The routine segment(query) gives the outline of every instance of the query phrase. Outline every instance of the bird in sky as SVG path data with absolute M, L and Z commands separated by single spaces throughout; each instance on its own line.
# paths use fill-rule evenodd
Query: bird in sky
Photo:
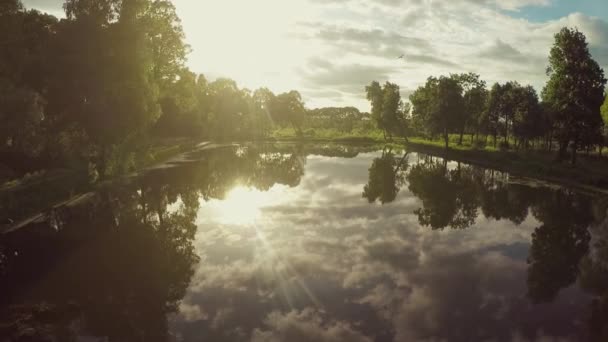
M 406 56 L 403 54 L 399 56 L 398 59 L 402 59 Z

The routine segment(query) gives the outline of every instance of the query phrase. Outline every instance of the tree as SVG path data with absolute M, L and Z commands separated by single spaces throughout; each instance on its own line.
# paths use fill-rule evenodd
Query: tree
M 155 0 L 147 3 L 144 10 L 143 25 L 147 38 L 151 47 L 153 66 L 153 77 L 159 84 L 162 90 L 166 84 L 174 81 L 183 69 L 187 54 L 190 52 L 190 48 L 185 42 L 185 35 L 182 28 L 181 21 L 172 2 L 167 0 Z
M 35 167 L 35 159 L 40 160 L 43 156 L 45 148 L 44 144 L 46 135 L 44 117 L 45 102 L 44 95 L 47 88 L 48 44 L 53 35 L 57 19 L 53 17 L 34 10 L 26 10 L 19 0 L 4 1 L 0 7 L 0 123 L 0 159 L 7 161 L 9 165 L 22 171 L 28 171 Z
M 372 110 L 372 117 L 376 123 L 377 127 L 382 130 L 386 139 L 387 134 L 391 141 L 393 134 L 398 134 L 405 137 L 406 122 L 401 99 L 399 86 L 393 83 L 387 82 L 382 88 L 379 83 L 375 81 L 366 87 L 367 99 L 371 102 Z
M 601 114 L 603 122 L 602 141 L 600 145 L 599 150 L 600 156 L 602 153 L 603 147 L 605 146 L 608 141 L 608 95 L 607 95 L 601 108 Z
M 292 91 L 275 96 L 270 104 L 270 113 L 275 123 L 283 126 L 289 124 L 293 127 L 299 137 L 302 135 L 302 126 L 304 122 L 306 111 L 300 94 L 298 91 L 292 90 Z
M 160 103 L 162 115 L 156 123 L 156 130 L 160 135 L 177 136 L 198 136 L 202 135 L 205 123 L 205 116 L 206 112 L 202 109 L 199 98 L 203 95 L 199 93 L 207 90 L 203 87 L 199 86 L 196 75 L 186 69 L 182 69 L 178 74 L 179 80 L 166 84 L 164 94 L 160 99 Z
M 463 89 L 457 80 L 449 77 L 442 76 L 438 78 L 429 77 L 425 85 L 417 89 L 410 97 L 410 101 L 413 106 L 412 119 L 418 122 L 422 127 L 432 135 L 441 135 L 444 139 L 446 151 L 449 147 L 449 133 L 457 130 L 460 125 L 459 120 L 463 117 L 462 113 L 465 109 L 465 103 L 462 95 Z
M 129 155 L 125 151 L 134 147 L 133 140 L 149 127 L 159 116 L 158 97 L 158 87 L 153 75 L 154 63 L 144 21 L 147 1 L 137 0 L 119 2 L 111 1 L 68 0 L 65 5 L 68 20 L 62 21 L 53 44 L 53 62 L 55 69 L 51 77 L 52 83 L 48 98 L 50 111 L 57 121 L 74 122 L 82 127 L 93 144 L 92 151 L 98 171 L 102 178 L 107 174 L 109 162 L 119 155 Z
M 559 144 L 559 150 L 558 159 L 563 160 L 567 152 L 567 147 L 571 148 L 571 163 L 575 165 L 577 149 L 590 144 L 597 144 L 603 123 L 600 113 L 600 109 L 604 96 L 604 88 L 606 81 L 603 71 L 595 60 L 591 57 L 585 35 L 576 29 L 565 28 L 555 35 L 555 42 L 550 52 L 548 73 L 549 79 L 542 93 L 543 101 L 549 104 L 554 114 L 555 133 Z
M 458 119 L 460 136 L 459 141 L 459 145 L 462 145 L 464 132 L 467 127 L 471 128 L 472 132 L 478 135 L 480 119 L 485 110 L 488 94 L 485 81 L 481 80 L 479 75 L 474 73 L 451 75 L 451 78 L 455 79 L 459 83 L 463 90 L 464 110 L 460 113 L 461 117 Z
M 517 99 L 516 89 L 521 88 L 518 82 L 508 82 L 503 85 L 497 83 L 492 86 L 489 96 L 487 111 L 487 119 L 489 123 L 490 132 L 494 137 L 494 145 L 496 148 L 497 136 L 502 132 L 504 146 L 508 147 L 509 141 L 509 134 L 513 128 L 513 125 L 517 108 Z
M 209 118 L 208 119 L 212 137 L 223 139 L 237 135 L 241 128 L 243 123 L 243 118 L 248 109 L 247 100 L 242 96 L 244 95 L 238 87 L 235 81 L 230 79 L 220 78 L 209 84 L 210 106 Z
M 375 122 L 378 129 L 382 130 L 386 139 L 386 128 L 382 117 L 383 113 L 384 96 L 382 87 L 378 81 L 374 81 L 368 86 L 366 86 L 366 94 L 367 100 L 371 102 L 371 112 L 372 118 Z
M 545 128 L 543 127 L 545 123 L 542 116 L 542 111 L 536 91 L 532 86 L 523 87 L 519 86 L 514 89 L 513 99 L 515 102 L 515 108 L 513 120 L 513 135 L 518 138 L 520 143 L 524 148 L 528 148 L 528 142 L 543 135 Z

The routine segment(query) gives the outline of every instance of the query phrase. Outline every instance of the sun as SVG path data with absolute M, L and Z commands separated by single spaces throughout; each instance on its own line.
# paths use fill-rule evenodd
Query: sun
M 219 202 L 217 207 L 218 213 L 217 220 L 222 223 L 226 224 L 243 225 L 252 225 L 262 217 L 262 213 L 261 208 L 269 204 L 271 201 L 270 195 L 266 192 L 262 192 L 254 188 L 241 186 L 237 186 L 228 193 L 223 201 Z

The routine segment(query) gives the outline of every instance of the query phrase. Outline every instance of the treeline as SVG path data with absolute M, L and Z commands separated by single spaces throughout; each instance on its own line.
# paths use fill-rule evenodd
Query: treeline
M 136 152 L 156 137 L 191 137 L 215 139 L 252 139 L 266 136 L 273 127 L 289 126 L 301 133 L 306 115 L 301 96 L 296 90 L 276 95 L 266 88 L 256 90 L 240 89 L 234 80 L 221 78 L 209 83 L 203 75 L 196 75 L 184 65 L 190 49 L 186 43 L 180 20 L 170 0 L 66 0 L 64 4 L 65 18 L 60 20 L 50 15 L 26 9 L 20 0 L 5 0 L 0 5 L 0 152 L 0 177 L 4 168 L 9 167 L 17 174 L 43 168 L 87 166 L 101 176 L 134 168 Z
M 431 138 L 441 137 L 448 149 L 451 134 L 459 135 L 458 144 L 463 144 L 464 135 L 469 133 L 472 144 L 478 147 L 484 147 L 490 137 L 494 146 L 502 149 L 557 148 L 559 160 L 567 158 L 568 148 L 571 152 L 571 162 L 575 164 L 577 152 L 598 148 L 600 154 L 608 139 L 608 101 L 605 97 L 604 89 L 606 82 L 603 71 L 591 56 L 584 34 L 575 29 L 563 28 L 555 37 L 554 45 L 550 52 L 548 74 L 549 80 L 539 96 L 531 85 L 522 85 L 515 81 L 494 84 L 489 88 L 479 75 L 473 73 L 431 77 L 409 97 L 413 109 L 405 107 L 400 99 L 398 86 L 388 82 L 382 88 L 376 81 L 365 89 L 372 106 L 372 114 L 378 128 L 382 129 L 389 137 L 403 131 L 413 134 Z

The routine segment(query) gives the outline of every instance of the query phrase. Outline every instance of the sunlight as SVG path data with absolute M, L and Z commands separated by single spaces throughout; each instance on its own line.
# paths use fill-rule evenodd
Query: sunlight
M 261 216 L 261 208 L 269 204 L 271 200 L 270 196 L 268 192 L 262 192 L 254 188 L 241 186 L 237 186 L 230 191 L 222 202 L 218 203 L 218 213 L 217 220 L 222 223 L 226 224 L 247 225 L 255 223 Z

